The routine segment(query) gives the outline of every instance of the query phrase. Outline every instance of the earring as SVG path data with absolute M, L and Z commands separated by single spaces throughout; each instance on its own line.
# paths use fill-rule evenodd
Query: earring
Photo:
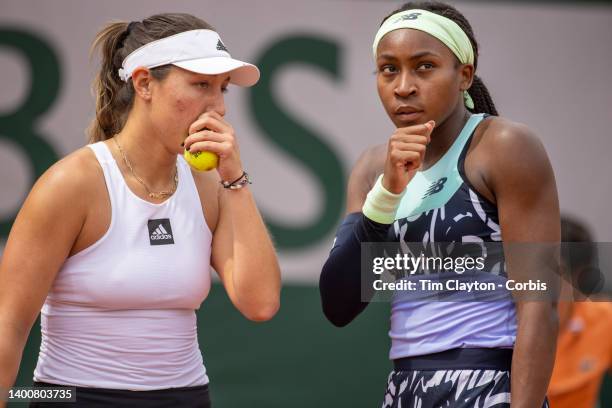
M 469 94 L 467 90 L 463 90 L 463 97 L 465 106 L 470 109 L 474 109 L 474 104 L 473 100 Z

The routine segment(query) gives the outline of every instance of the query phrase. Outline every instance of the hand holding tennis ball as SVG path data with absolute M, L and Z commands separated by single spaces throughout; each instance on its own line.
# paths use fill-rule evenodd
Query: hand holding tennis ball
M 218 155 L 209 151 L 198 151 L 192 153 L 189 149 L 185 148 L 183 156 L 189 165 L 194 169 L 198 171 L 209 171 L 217 167 L 219 159 Z M 205 131 L 211 130 L 207 128 L 201 129 Z M 191 133 L 191 126 L 190 131 Z
M 208 171 L 216 168 L 222 180 L 234 180 L 239 177 L 243 171 L 236 140 L 233 129 L 229 123 L 225 121 L 223 116 L 217 112 L 213 111 L 207 111 L 198 117 L 191 125 L 188 130 L 188 136 L 184 142 L 184 157 L 191 167 L 198 171 Z
M 208 171 L 213 169 L 217 167 L 219 159 L 217 155 L 209 151 L 200 151 L 193 153 L 186 149 L 184 152 L 184 157 L 187 162 L 190 166 L 196 170 L 201 171 Z

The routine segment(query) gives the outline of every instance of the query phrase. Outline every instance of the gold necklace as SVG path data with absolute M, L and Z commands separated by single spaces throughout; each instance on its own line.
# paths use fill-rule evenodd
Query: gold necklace
M 134 177 L 144 188 L 148 194 L 149 197 L 155 199 L 159 199 L 167 197 L 172 195 L 176 191 L 178 183 L 178 171 L 175 166 L 175 173 L 173 178 L 174 182 L 173 189 L 166 191 L 152 192 L 141 178 L 135 173 L 131 164 L 127 158 L 125 153 L 121 147 L 115 135 L 113 138 L 121 154 L 126 165 Z

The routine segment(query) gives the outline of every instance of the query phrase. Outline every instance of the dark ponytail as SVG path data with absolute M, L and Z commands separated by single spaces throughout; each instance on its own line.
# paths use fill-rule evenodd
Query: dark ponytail
M 474 102 L 474 108 L 472 111 L 475 113 L 486 113 L 497 116 L 498 114 L 497 110 L 491 97 L 486 87 L 480 77 L 474 75 L 472 84 L 468 91 Z
M 111 138 L 123 128 L 134 99 L 134 91 L 131 80 L 124 82 L 118 77 L 118 71 L 125 57 L 138 48 L 152 41 L 182 32 L 197 29 L 214 29 L 211 25 L 200 19 L 189 14 L 175 13 L 167 13 L 150 16 L 141 22 L 115 22 L 107 24 L 96 36 L 91 48 L 91 55 L 100 50 L 101 67 L 94 80 L 92 87 L 96 100 L 96 115 L 88 129 L 89 144 Z M 161 66 L 150 70 L 153 77 L 159 80 L 163 79 L 169 71 L 168 66 Z
M 423 9 L 448 18 L 458 24 L 468 37 L 472 45 L 474 53 L 474 68 L 476 72 L 478 61 L 478 46 L 472 28 L 470 24 L 463 14 L 453 7 L 445 3 L 434 1 L 417 1 L 407 3 L 391 13 L 383 19 L 383 24 L 386 19 L 399 12 L 412 9 Z M 493 115 L 498 115 L 497 110 L 489 93 L 483 82 L 478 76 L 474 75 L 472 84 L 468 91 L 474 102 L 474 109 L 469 109 L 475 113 L 487 113 Z

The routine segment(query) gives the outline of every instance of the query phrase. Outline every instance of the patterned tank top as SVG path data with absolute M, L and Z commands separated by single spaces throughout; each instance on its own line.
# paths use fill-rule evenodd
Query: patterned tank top
M 418 172 L 408 185 L 398 210 L 393 228 L 394 241 L 402 243 L 417 243 L 432 252 L 441 251 L 435 246 L 444 243 L 446 249 L 454 243 L 472 243 L 485 247 L 489 242 L 501 249 L 501 235 L 496 206 L 476 191 L 465 175 L 464 162 L 474 131 L 484 118 L 485 114 L 473 114 L 449 149 L 431 168 Z M 389 334 L 392 342 L 390 354 L 391 359 L 429 354 L 456 348 L 513 348 L 516 335 L 516 315 L 515 306 L 509 291 L 492 301 L 478 301 L 469 299 L 469 294 L 465 293 L 466 298 L 453 300 L 419 299 L 404 292 L 396 292 L 393 297 L 391 309 L 391 328 Z M 489 261 L 483 274 L 492 281 L 498 282 L 506 278 L 503 262 Z M 465 296 L 455 291 L 452 296 Z M 436 280 L 436 274 L 432 273 L 432 279 Z

